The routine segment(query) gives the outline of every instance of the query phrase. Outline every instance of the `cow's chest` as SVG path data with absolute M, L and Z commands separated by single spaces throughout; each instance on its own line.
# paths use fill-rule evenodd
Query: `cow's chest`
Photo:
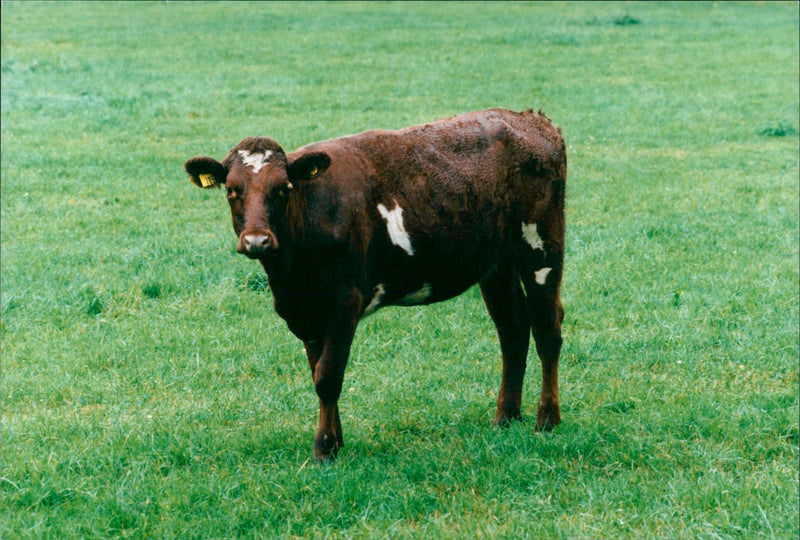
M 332 314 L 335 296 L 331 293 L 327 294 L 314 291 L 302 290 L 291 287 L 272 287 L 275 311 L 286 322 L 293 334 L 305 341 L 313 341 L 321 339 Z
M 299 267 L 289 267 L 280 272 L 274 269 L 268 269 L 267 273 L 276 313 L 286 321 L 291 331 L 299 338 L 308 341 L 321 339 L 334 310 L 336 301 L 343 289 L 343 284 L 326 264 L 321 260 L 314 263 L 306 263 Z

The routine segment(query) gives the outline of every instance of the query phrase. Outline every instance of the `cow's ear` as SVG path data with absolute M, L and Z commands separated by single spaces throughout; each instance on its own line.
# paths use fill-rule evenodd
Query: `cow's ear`
M 324 152 L 310 152 L 299 157 L 290 163 L 287 168 L 288 177 L 290 181 L 296 181 L 307 180 L 316 177 L 327 169 L 331 165 L 331 160 L 328 154 Z
M 227 174 L 227 170 L 223 165 L 212 158 L 203 156 L 201 157 L 195 157 L 187 161 L 184 165 L 186 171 L 189 175 L 192 182 L 199 187 L 206 188 L 215 187 L 225 183 Z

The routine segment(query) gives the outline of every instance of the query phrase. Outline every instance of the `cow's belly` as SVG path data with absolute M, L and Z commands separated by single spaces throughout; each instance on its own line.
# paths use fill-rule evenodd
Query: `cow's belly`
M 372 293 L 364 312 L 365 317 L 380 308 L 388 306 L 412 306 L 425 305 L 446 300 L 461 294 L 480 279 L 452 281 L 442 281 L 432 277 L 410 286 L 410 282 L 394 283 L 388 281 L 379 283 L 373 288 Z
M 412 257 L 395 251 L 386 257 L 373 278 L 374 285 L 370 295 L 365 300 L 366 305 L 365 316 L 379 308 L 391 305 L 400 306 L 424 305 L 446 300 L 462 294 L 470 287 L 489 275 L 498 265 L 505 253 L 497 239 L 487 239 L 474 238 L 470 243 L 452 243 L 446 246 L 432 244 L 427 250 L 423 245 Z

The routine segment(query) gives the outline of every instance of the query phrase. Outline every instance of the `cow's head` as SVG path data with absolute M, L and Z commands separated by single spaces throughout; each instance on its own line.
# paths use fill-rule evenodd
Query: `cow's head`
M 276 141 L 263 137 L 249 137 L 240 142 L 221 163 L 209 157 L 196 157 L 187 161 L 184 166 L 194 184 L 203 188 L 225 185 L 232 216 L 233 227 L 238 237 L 237 251 L 255 259 L 263 258 L 276 253 L 280 246 L 279 239 L 287 229 L 287 205 L 290 197 L 297 196 L 294 184 L 310 179 L 324 171 L 331 163 L 327 154 L 320 152 L 309 152 L 290 163 L 284 151 Z

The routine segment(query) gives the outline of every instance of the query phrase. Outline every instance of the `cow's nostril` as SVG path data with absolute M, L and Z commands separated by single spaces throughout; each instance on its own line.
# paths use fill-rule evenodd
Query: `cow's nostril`
M 274 247 L 276 247 L 271 233 L 266 233 L 264 234 L 248 234 L 243 236 L 240 241 L 240 252 L 252 255 L 256 255 L 261 254 Z
M 265 244 L 266 236 L 256 235 L 247 235 L 244 237 L 245 243 L 245 247 L 247 251 L 251 251 L 255 250 L 262 249 Z

